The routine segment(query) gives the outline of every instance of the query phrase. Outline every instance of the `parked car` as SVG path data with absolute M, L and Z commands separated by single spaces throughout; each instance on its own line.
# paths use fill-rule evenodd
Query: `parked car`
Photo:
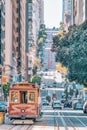
M 87 113 L 87 101 L 85 101 L 85 103 L 83 105 L 83 112 L 86 113 Z
M 76 109 L 76 105 L 77 103 L 81 103 L 82 105 L 82 99 L 80 98 L 76 98 L 72 100 L 72 108 L 75 109 Z
M 72 106 L 70 101 L 65 101 L 64 103 L 64 107 L 68 107 L 71 108 Z
M 58 101 L 54 101 L 52 105 L 53 109 L 62 109 L 62 104 Z
M 81 102 L 77 102 L 74 107 L 75 110 L 83 110 L 83 104 Z
M 42 103 L 42 105 L 45 105 L 43 106 L 47 105 L 48 106 L 49 105 L 48 101 L 44 100 Z
M 61 102 L 61 103 L 65 103 L 66 99 L 63 99 L 62 97 Z
M 7 103 L 8 102 L 0 101 L 0 102 L 0 112 L 7 112 L 7 108 L 8 110 L 7 106 L 8 108 Z

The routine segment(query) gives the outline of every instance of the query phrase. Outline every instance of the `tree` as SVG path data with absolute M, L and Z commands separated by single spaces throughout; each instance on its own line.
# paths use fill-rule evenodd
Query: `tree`
M 67 31 L 61 30 L 60 30 L 57 35 L 56 34 L 53 38 L 53 42 L 51 50 L 57 52 L 58 50 L 59 45 L 58 47 L 58 45 L 61 39 L 65 36 L 66 32 Z
M 64 30 L 64 23 L 62 22 L 60 22 L 60 30 Z
M 46 25 L 42 24 L 41 23 L 40 28 L 38 35 L 38 43 L 37 52 L 37 56 L 39 56 L 39 54 L 42 50 L 43 44 L 45 42 L 47 35 L 45 31 L 45 26 Z
M 76 82 L 84 85 L 87 86 L 87 48 L 86 50 L 87 46 L 87 22 L 86 20 L 83 24 L 77 27 L 76 25 L 70 26 L 68 30 L 70 31 L 62 38 L 59 38 L 59 39 L 56 44 L 57 51 L 56 49 L 55 53 L 56 51 L 56 61 L 62 63 L 62 65 L 66 67 L 67 69 L 68 67 L 68 79 L 71 81 L 76 81 Z M 54 42 L 53 44 L 55 44 Z
M 4 98 L 7 102 L 7 98 L 9 94 L 9 90 L 10 84 L 9 82 L 5 85 L 3 85 L 3 88 Z
M 37 83 L 39 86 L 41 83 L 41 77 L 36 75 L 37 76 L 33 76 L 31 80 L 32 83 Z
M 42 65 L 40 59 L 36 57 L 34 57 L 33 62 L 34 67 L 33 68 L 33 75 L 35 75 L 37 71 L 37 69 L 42 67 Z
M 58 63 L 56 67 L 57 70 L 61 73 L 67 75 L 68 71 L 66 67 L 65 67 L 60 63 Z

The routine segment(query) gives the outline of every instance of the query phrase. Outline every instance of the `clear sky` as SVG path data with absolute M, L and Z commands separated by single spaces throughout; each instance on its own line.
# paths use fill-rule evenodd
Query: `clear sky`
M 55 27 L 59 27 L 59 25 L 62 20 L 62 0 L 44 0 L 44 22 L 46 26 L 47 27 L 51 28 Z

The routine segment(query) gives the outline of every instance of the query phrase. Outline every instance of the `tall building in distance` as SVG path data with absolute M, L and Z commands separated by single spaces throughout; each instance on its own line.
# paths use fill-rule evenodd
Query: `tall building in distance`
M 2 93 L 1 89 L 2 91 L 1 85 L 1 81 L 3 72 L 1 71 L 3 71 L 3 67 L 5 58 L 4 59 L 5 55 L 4 51 L 5 45 L 5 1 L 3 0 L 4 1 L 0 1 L 0 96 L 1 96 L 1 91 Z M 0 97 L 0 98 L 1 98 L 1 97 Z
M 1 0 L 0 3 L 0 42 L 1 40 L 0 49 L 0 65 L 2 66 L 4 74 L 6 74 L 8 78 L 8 81 L 12 81 L 15 76 L 17 80 L 17 81 L 26 80 L 27 80 L 33 75 L 34 59 L 36 57 L 36 53 L 38 34 L 40 26 L 40 25 L 44 23 L 44 0 Z
M 26 17 L 26 8 L 25 10 L 26 4 L 26 0 L 18 0 L 16 1 L 14 0 L 10 2 L 12 2 L 12 46 L 13 52 L 12 52 L 14 60 L 13 58 L 13 65 L 15 68 L 13 69 L 16 69 L 16 75 L 18 74 L 21 81 L 24 76 L 25 64 L 25 35 L 26 23 L 25 25 Z
M 46 29 L 47 38 L 46 41 L 43 46 L 42 56 L 43 66 L 43 70 L 55 70 L 56 68 L 55 54 L 55 52 L 52 52 L 51 49 L 53 42 L 53 36 L 59 32 L 59 30 L 54 28 L 54 29 L 49 28 L 51 29 Z
M 20 40 L 21 48 L 20 47 L 21 54 L 21 67 L 20 65 L 21 69 L 21 74 L 23 80 L 25 76 L 26 65 L 25 67 L 26 62 L 25 64 L 25 60 L 26 52 L 25 54 L 26 40 L 26 0 L 20 0 Z
M 81 24 L 86 20 L 87 20 L 87 0 L 74 0 L 74 22 L 76 25 L 80 25 Z
M 6 74 L 7 78 L 8 83 L 10 81 L 12 81 L 12 67 L 13 69 L 12 60 L 12 1 L 10 0 L 5 0 L 5 48 L 4 49 L 5 57 L 3 66 L 4 70 L 4 74 Z
M 3 0 L 4 1 L 0 1 L 0 65 L 2 65 L 3 67 L 4 61 L 4 55 L 5 41 L 5 1 Z M 0 75 L 1 75 L 1 74 L 0 73 Z
M 87 0 L 84 0 L 84 15 L 85 13 L 84 18 L 86 21 L 87 19 Z
M 63 0 L 63 19 L 64 23 L 68 25 L 69 26 L 73 24 L 73 0 Z
M 44 20 L 44 1 L 42 0 L 34 0 L 36 1 L 31 0 L 27 0 L 26 5 L 26 70 L 29 70 L 27 71 L 26 72 L 26 80 L 30 80 L 31 76 L 33 75 L 34 59 L 36 55 L 36 52 L 37 42 L 39 29 L 41 24 L 43 24 Z
M 13 63 L 12 63 L 14 67 L 13 73 L 14 72 L 15 72 L 14 75 L 15 76 L 18 72 L 18 75 L 21 71 L 21 49 L 20 34 L 20 26 L 21 28 L 20 23 L 20 1 L 17 1 L 13 0 L 12 3 L 12 49 Z
M 63 8 L 62 17 L 63 23 L 65 24 L 65 28 L 67 31 L 67 28 L 71 25 L 73 25 L 73 2 L 75 1 L 71 0 L 63 0 Z
M 44 24 L 44 0 L 40 0 L 39 9 L 39 14 L 40 20 L 40 24 Z

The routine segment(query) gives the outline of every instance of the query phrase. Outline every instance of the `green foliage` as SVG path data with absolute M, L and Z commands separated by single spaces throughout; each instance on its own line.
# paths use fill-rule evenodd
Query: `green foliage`
M 47 37 L 47 35 L 45 31 L 45 26 L 46 25 L 42 24 L 41 23 L 40 28 L 38 35 L 38 43 L 37 52 L 37 56 L 39 56 L 39 54 L 42 50 L 43 46 L 43 44 L 45 41 Z
M 9 91 L 10 83 L 9 82 L 5 85 L 3 85 L 3 91 L 5 100 L 7 100 L 7 95 L 8 97 Z
M 64 23 L 62 22 L 60 22 L 60 30 L 64 30 Z
M 37 76 L 33 76 L 31 80 L 32 83 L 37 83 L 39 86 L 41 83 L 41 77 L 36 75 Z
M 46 35 L 45 29 L 45 25 L 43 24 L 41 24 L 38 36 L 38 40 L 39 42 L 39 40 L 43 42 L 41 43 L 45 42 L 47 34 Z M 40 43 L 38 43 L 38 44 L 39 44 Z
M 55 50 L 55 53 L 58 49 L 58 44 L 60 40 L 58 35 L 57 34 L 54 38 L 53 36 L 53 44 L 51 49 L 54 53 Z
M 62 64 L 68 68 L 68 77 L 70 81 L 76 81 L 77 83 L 84 84 L 86 87 L 87 85 L 87 22 L 86 20 L 83 24 L 77 27 L 75 26 L 77 25 L 74 25 L 70 27 L 69 28 L 69 32 L 61 39 L 60 40 L 58 36 L 58 40 L 55 40 L 54 45 L 53 44 L 54 49 L 57 48 L 55 52 L 56 52 L 56 58 L 57 62 L 61 62 Z

